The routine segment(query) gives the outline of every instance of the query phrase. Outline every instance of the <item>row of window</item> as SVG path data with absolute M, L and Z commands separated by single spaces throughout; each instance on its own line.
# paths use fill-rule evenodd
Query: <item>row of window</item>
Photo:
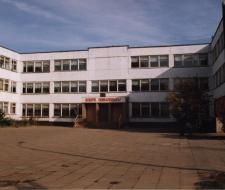
M 180 84 L 185 83 L 189 83 L 187 82 L 193 83 L 197 82 L 197 84 L 199 88 L 200 89 L 204 91 L 208 90 L 209 88 L 209 83 L 208 78 L 203 77 L 199 78 L 201 77 L 197 78 L 175 78 L 174 83 L 174 89 L 176 90 L 179 85 Z
M 85 93 L 86 91 L 86 81 L 60 81 L 58 82 L 54 82 L 54 92 L 57 93 Z
M 208 64 L 208 54 L 181 54 L 177 55 L 174 55 L 174 67 L 192 67 L 203 66 L 207 66 Z
M 132 80 L 132 91 L 135 92 L 161 91 L 166 91 L 170 90 L 169 87 L 169 79 L 167 78 L 156 78 L 154 79 L 136 79 Z M 126 84 L 126 80 L 104 80 L 100 81 L 92 81 L 91 91 L 94 92 L 126 92 L 127 85 Z M 86 90 L 87 86 L 86 81 L 57 81 L 59 82 L 54 82 L 54 93 L 84 93 L 88 90 Z M 34 93 L 38 94 L 39 93 L 50 93 L 50 83 L 48 82 L 40 82 L 32 83 L 28 82 L 30 83 L 23 83 L 23 93 L 33 94 Z M 198 83 L 199 88 L 203 90 L 207 90 L 209 89 L 208 82 L 208 78 L 198 78 L 196 82 Z M 179 83 L 187 81 L 194 80 L 194 78 L 175 78 L 174 81 L 174 88 L 176 91 L 176 87 Z
M 82 71 L 87 69 L 87 66 L 86 59 L 66 59 L 64 60 L 55 60 L 55 71 L 76 71 L 80 70 Z
M 103 80 L 99 81 L 92 81 L 92 92 L 122 92 L 126 91 L 126 80 Z
M 132 56 L 131 59 L 131 68 L 142 68 L 159 67 L 167 67 L 169 66 L 169 62 L 168 55 L 154 55 L 150 56 Z
M 16 82 L 15 81 L 11 81 L 7 79 L 0 79 L 0 91 L 9 92 L 16 93 Z
M 6 69 L 9 70 L 16 72 L 17 70 L 17 61 L 9 58 L 10 57 L 0 56 L 0 68 Z
M 217 71 L 213 77 L 214 79 L 214 87 L 216 88 L 220 86 L 221 84 L 225 83 L 225 62 Z
M 54 104 L 54 117 L 72 118 L 74 118 L 78 115 L 82 115 L 82 105 L 80 104 Z
M 141 103 L 132 103 L 132 117 L 135 118 L 158 118 L 156 117 L 168 118 L 170 115 L 169 107 L 169 103 L 165 102 L 143 102 Z
M 38 94 L 41 93 L 45 94 L 50 92 L 50 83 L 48 82 L 38 82 L 36 83 L 23 83 L 23 93 L 31 94 L 36 93 Z
M 27 73 L 31 73 L 36 72 L 34 73 L 50 72 L 50 61 L 48 60 L 44 60 L 46 61 L 31 61 L 23 62 L 23 72 Z
M 169 90 L 169 79 L 167 78 L 163 78 L 159 79 L 138 79 L 132 80 L 132 91 L 136 92 L 141 91 L 165 91 Z
M 23 104 L 22 107 L 22 115 L 25 117 L 49 117 L 49 104 Z
M 0 112 L 4 112 L 6 114 L 15 114 L 16 112 L 16 103 L 2 102 L 0 102 Z
M 224 48 L 224 32 L 222 32 L 214 47 L 212 51 L 213 62 L 214 64 L 220 54 Z

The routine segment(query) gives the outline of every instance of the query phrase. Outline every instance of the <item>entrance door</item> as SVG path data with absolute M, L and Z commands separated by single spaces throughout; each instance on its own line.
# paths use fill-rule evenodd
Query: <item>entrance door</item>
M 86 107 L 86 114 L 87 122 L 94 123 L 96 122 L 96 104 L 87 104 L 85 105 Z
M 109 108 L 108 104 L 102 103 L 103 104 L 99 104 L 99 121 L 104 123 L 107 122 L 108 122 L 109 118 L 108 119 L 109 113 Z

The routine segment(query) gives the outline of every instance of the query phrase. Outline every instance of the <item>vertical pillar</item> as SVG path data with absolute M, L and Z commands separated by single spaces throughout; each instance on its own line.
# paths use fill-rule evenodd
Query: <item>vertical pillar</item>
M 98 127 L 99 123 L 99 111 L 100 107 L 99 109 L 99 105 L 100 104 L 96 103 L 96 124 Z
M 85 119 L 86 119 L 87 115 L 86 114 L 86 107 L 84 103 L 82 105 L 82 118 Z
M 112 114 L 111 109 L 111 103 L 109 103 L 108 106 L 108 123 L 112 124 L 111 123 L 111 112 Z

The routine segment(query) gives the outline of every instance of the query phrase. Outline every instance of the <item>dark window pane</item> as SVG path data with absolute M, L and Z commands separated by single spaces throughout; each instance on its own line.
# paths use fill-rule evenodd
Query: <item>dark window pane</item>
M 169 117 L 169 104 L 167 103 L 161 103 L 161 117 Z
M 41 104 L 35 104 L 35 111 L 34 114 L 35 112 L 35 117 L 41 117 Z
M 61 82 L 55 82 L 54 85 L 54 92 L 57 92 L 55 93 L 60 92 L 61 92 Z
M 54 116 L 59 116 L 60 118 L 61 114 L 61 105 L 59 104 L 54 104 Z
M 146 118 L 149 117 L 150 117 L 150 110 L 149 103 L 142 103 L 141 106 L 141 113 L 142 117 Z
M 126 80 L 118 80 L 118 91 L 126 91 Z
M 99 92 L 99 81 L 92 81 L 92 92 Z
M 79 92 L 86 92 L 86 82 L 84 81 L 79 81 Z
M 117 81 L 109 81 L 109 91 L 117 91 Z
M 34 63 L 32 62 L 28 62 L 27 65 L 27 72 L 34 72 Z
M 79 59 L 79 70 L 86 70 L 86 59 Z
M 70 69 L 70 60 L 63 60 L 63 71 L 69 71 Z
M 140 59 L 140 63 L 142 68 L 146 68 L 149 67 L 149 57 L 147 56 L 141 56 Z
M 149 80 L 148 79 L 145 79 L 141 80 L 141 91 L 149 91 Z
M 72 81 L 71 84 L 71 92 L 78 92 L 78 82 L 74 81 Z
M 71 104 L 70 107 L 70 117 L 71 117 L 75 118 L 78 114 L 78 104 Z
M 61 60 L 56 60 L 55 63 L 55 71 L 61 71 Z
M 133 57 L 131 57 L 131 68 L 139 68 L 139 57 L 137 56 Z
M 160 58 L 160 67 L 168 67 L 169 65 L 168 55 L 161 55 Z
M 69 87 L 69 82 L 62 82 L 62 92 L 69 92 L 70 88 Z
M 50 91 L 50 84 L 48 83 L 43 83 L 43 93 L 49 93 Z
M 33 104 L 27 104 L 27 116 L 33 116 Z
M 27 83 L 27 93 L 33 93 L 33 83 Z
M 182 55 L 175 55 L 174 58 L 174 67 L 182 67 L 183 66 L 182 61 Z
M 35 72 L 42 72 L 42 62 L 36 62 L 35 65 Z
M 78 69 L 78 60 L 74 59 L 76 60 L 71 60 L 71 70 L 73 71 L 77 71 Z
M 208 54 L 200 54 L 199 57 L 199 62 L 200 66 L 207 66 L 208 64 Z
M 151 79 L 151 91 L 158 91 L 159 89 L 159 79 Z
M 49 105 L 47 104 L 42 104 L 42 117 L 49 117 Z
M 108 81 L 100 81 L 100 91 L 103 92 L 107 92 L 108 90 Z
M 193 56 L 191 55 L 184 55 L 184 67 L 189 67 L 193 66 Z
M 41 83 L 35 83 L 35 93 L 41 93 L 42 85 Z
M 69 104 L 62 104 L 62 117 L 69 117 Z
M 136 118 L 140 117 L 140 103 L 132 103 L 132 117 Z
M 153 102 L 155 103 L 151 103 L 151 116 L 154 117 L 159 117 L 159 103 L 157 102 Z
M 140 91 L 140 80 L 132 80 L 132 91 Z
M 50 72 L 50 62 L 48 61 L 44 61 L 43 64 L 43 72 Z
M 164 91 L 169 90 L 169 79 L 160 79 L 160 90 Z
M 158 60 L 158 56 L 150 56 L 150 63 L 151 67 L 158 67 L 159 65 Z

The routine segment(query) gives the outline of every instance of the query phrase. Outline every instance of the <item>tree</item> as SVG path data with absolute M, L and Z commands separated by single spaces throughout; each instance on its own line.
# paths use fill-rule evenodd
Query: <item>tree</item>
M 183 131 L 186 123 L 188 122 L 192 125 L 190 126 L 201 127 L 208 117 L 209 113 L 209 102 L 210 98 L 206 90 L 199 87 L 199 79 L 197 78 L 192 78 L 190 79 L 179 79 L 177 83 L 176 81 L 175 87 L 175 91 L 170 93 L 167 97 L 167 99 L 171 106 L 171 112 L 174 117 L 177 121 L 181 130 Z

